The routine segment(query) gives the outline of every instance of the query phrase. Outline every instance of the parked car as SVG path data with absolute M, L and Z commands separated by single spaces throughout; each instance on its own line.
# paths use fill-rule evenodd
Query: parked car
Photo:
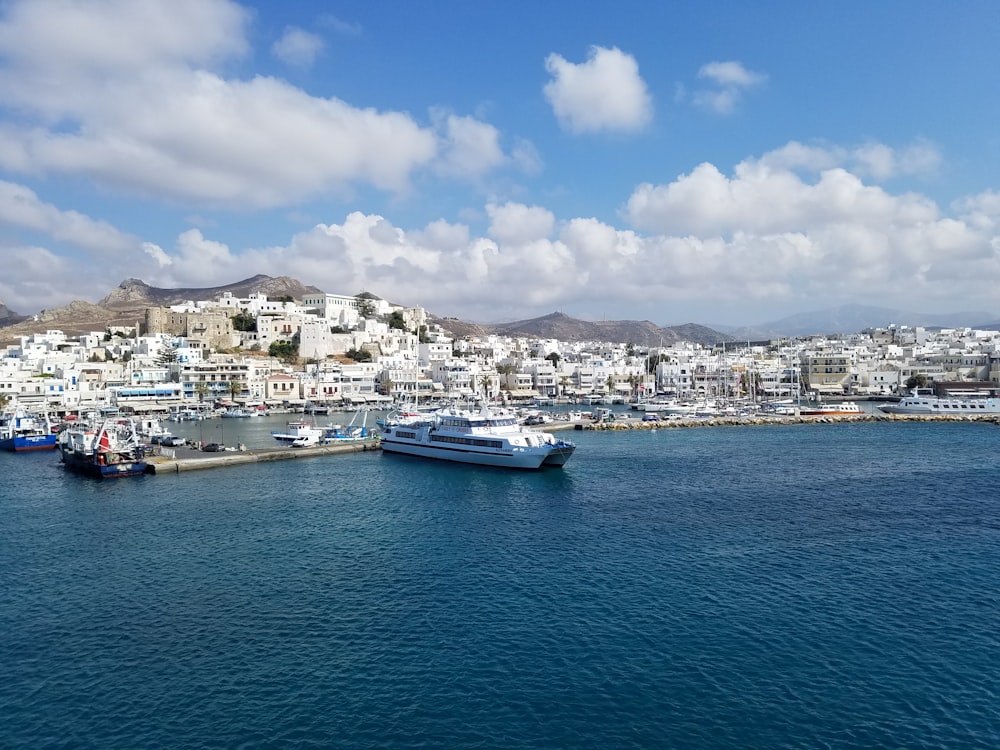
M 225 446 L 219 443 L 207 443 L 202 447 L 202 451 L 207 452 L 221 452 L 225 451 Z
M 170 435 L 168 436 L 163 436 L 160 441 L 161 445 L 168 447 L 176 447 L 185 445 L 186 441 L 185 437 Z

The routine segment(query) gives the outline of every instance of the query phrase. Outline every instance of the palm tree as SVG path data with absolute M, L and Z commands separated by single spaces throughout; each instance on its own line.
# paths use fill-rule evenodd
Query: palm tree
M 203 381 L 200 381 L 195 384 L 194 391 L 198 397 L 199 403 L 203 403 L 205 397 L 210 391 L 208 384 Z
M 242 380 L 238 379 L 234 379 L 229 382 L 229 391 L 232 398 L 235 399 L 243 393 L 243 384 Z
M 490 391 L 492 390 L 493 380 L 489 375 L 483 374 L 480 378 L 479 384 L 483 392 L 484 397 L 489 398 L 490 396 Z

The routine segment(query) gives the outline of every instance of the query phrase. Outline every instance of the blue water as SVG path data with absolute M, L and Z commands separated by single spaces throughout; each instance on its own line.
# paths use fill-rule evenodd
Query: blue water
M 988 424 L 871 424 L 572 432 L 578 451 L 564 470 L 520 473 L 436 463 L 375 452 L 104 482 L 67 474 L 52 454 L 0 454 L 0 748 L 371 748 L 998 748 L 1000 740 L 1000 428 Z

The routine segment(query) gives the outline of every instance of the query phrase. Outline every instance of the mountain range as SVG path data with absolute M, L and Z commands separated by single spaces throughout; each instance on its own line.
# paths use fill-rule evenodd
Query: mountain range
M 499 324 L 483 324 L 429 314 L 429 319 L 455 336 L 492 334 L 556 339 L 566 341 L 605 341 L 649 346 L 689 341 L 706 345 L 734 341 L 756 341 L 823 334 L 851 333 L 892 324 L 932 328 L 969 327 L 1000 330 L 1000 319 L 993 313 L 974 311 L 946 314 L 924 314 L 871 306 L 848 305 L 794 315 L 755 326 L 703 325 L 692 323 L 664 327 L 649 321 L 583 321 L 558 312 L 531 319 Z M 20 336 L 57 328 L 70 336 L 106 328 L 111 325 L 133 325 L 143 317 L 145 308 L 214 299 L 227 292 L 238 298 L 261 292 L 271 299 L 289 298 L 299 300 L 306 294 L 322 292 L 293 278 L 258 275 L 229 285 L 200 288 L 160 288 L 150 286 L 138 279 L 127 279 L 97 303 L 76 300 L 63 307 L 42 311 L 31 316 L 15 313 L 0 301 L 0 344 L 17 342 Z

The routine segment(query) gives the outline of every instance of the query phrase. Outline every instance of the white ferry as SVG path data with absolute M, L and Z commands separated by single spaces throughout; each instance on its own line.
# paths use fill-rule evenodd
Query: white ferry
M 556 438 L 551 434 L 531 429 L 519 424 L 516 415 L 504 410 L 495 410 L 484 404 L 480 409 L 474 410 L 446 407 L 429 414 L 423 420 L 385 424 L 381 442 L 382 451 L 474 464 L 524 469 L 537 469 L 548 466 L 562 467 L 576 449 L 573 443 Z
M 889 414 L 953 416 L 1000 415 L 1000 398 L 945 398 L 923 395 L 912 395 L 903 398 L 898 402 L 886 404 L 878 407 L 882 412 Z

